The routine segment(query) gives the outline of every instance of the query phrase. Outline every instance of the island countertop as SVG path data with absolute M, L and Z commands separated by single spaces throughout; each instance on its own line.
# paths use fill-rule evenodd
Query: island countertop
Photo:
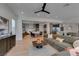
M 0 41 L 2 39 L 4 39 L 15 35 L 1 35 L 0 37 Z

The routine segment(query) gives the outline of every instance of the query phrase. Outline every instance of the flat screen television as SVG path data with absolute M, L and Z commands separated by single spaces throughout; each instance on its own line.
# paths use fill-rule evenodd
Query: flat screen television
M 53 24 L 53 27 L 59 27 L 59 24 Z

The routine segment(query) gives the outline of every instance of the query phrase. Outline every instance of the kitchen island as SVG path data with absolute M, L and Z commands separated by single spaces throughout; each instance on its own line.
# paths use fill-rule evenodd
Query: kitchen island
M 8 35 L 4 36 L 0 36 L 0 56 L 4 56 L 7 52 L 11 50 L 11 48 L 13 48 L 14 47 L 16 43 L 16 39 L 15 35 Z

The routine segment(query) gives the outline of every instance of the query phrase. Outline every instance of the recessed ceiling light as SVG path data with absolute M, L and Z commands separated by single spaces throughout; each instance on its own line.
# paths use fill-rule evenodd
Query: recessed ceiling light
M 71 6 L 69 5 L 71 4 L 68 3 L 64 4 L 64 7 Z
M 21 10 L 21 14 L 24 14 L 23 10 L 22 12 Z
M 55 10 L 52 11 L 55 12 Z
M 58 16 L 54 16 L 57 18 L 58 18 Z
M 40 14 L 38 13 L 35 15 L 40 16 Z
M 50 17 L 49 13 L 47 16 L 48 17 Z

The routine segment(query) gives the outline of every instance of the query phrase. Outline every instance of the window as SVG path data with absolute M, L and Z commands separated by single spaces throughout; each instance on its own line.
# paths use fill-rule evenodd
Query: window
M 16 20 L 12 19 L 12 34 L 15 34 L 15 21 Z

